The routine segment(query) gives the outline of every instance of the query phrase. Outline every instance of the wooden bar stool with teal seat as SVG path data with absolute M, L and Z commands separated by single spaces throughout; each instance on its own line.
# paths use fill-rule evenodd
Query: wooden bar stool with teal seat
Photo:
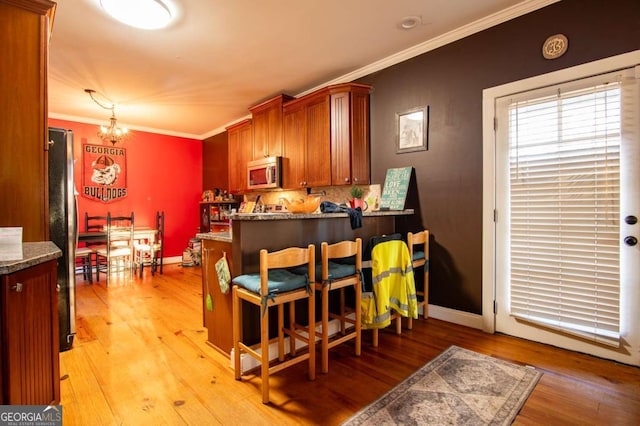
M 423 309 L 423 318 L 427 320 L 428 316 L 429 284 L 429 230 L 425 230 L 415 233 L 409 232 L 407 235 L 407 244 L 411 256 L 414 275 L 417 268 L 423 268 L 423 287 L 421 291 L 416 285 L 416 294 L 418 298 L 418 310 L 421 305 Z M 407 324 L 408 329 L 412 329 L 412 323 L 413 319 L 409 316 Z
M 362 297 L 362 325 L 364 329 L 373 329 L 373 346 L 378 347 L 379 329 L 386 327 L 395 321 L 397 334 L 401 334 L 401 316 L 417 318 L 418 306 L 412 262 L 408 247 L 399 233 L 394 234 L 372 237 L 369 243 L 371 263 L 371 287 Z
M 315 292 L 311 287 L 311 282 L 315 276 L 315 246 L 312 244 L 305 248 L 292 247 L 270 253 L 264 249 L 260 250 L 260 272 L 256 274 L 246 274 L 235 277 L 232 281 L 234 361 L 235 376 L 236 380 L 241 380 L 242 373 L 241 360 L 241 353 L 247 353 L 261 363 L 261 371 L 262 403 L 270 402 L 269 391 L 269 379 L 270 375 L 303 361 L 308 360 L 308 375 L 310 380 L 315 380 L 315 335 L 301 334 L 295 325 L 295 301 L 306 299 L 308 307 L 308 324 L 315 324 Z M 259 348 L 244 343 L 242 333 L 242 300 L 260 306 L 260 341 Z M 277 338 L 278 360 L 271 365 L 269 355 L 269 307 L 277 307 L 278 334 Z M 294 274 L 288 269 L 306 264 L 309 276 Z M 287 303 L 289 307 L 289 326 L 285 328 L 284 319 L 284 307 Z M 296 348 L 296 340 L 308 344 L 308 350 L 298 352 Z M 285 334 L 289 336 L 290 345 L 289 354 L 285 358 L 284 347 Z
M 321 243 L 321 280 L 316 280 L 315 288 L 321 292 L 321 326 L 319 335 L 321 339 L 321 372 L 328 373 L 328 367 L 329 349 L 353 339 L 355 340 L 355 356 L 361 356 L 361 313 L 362 277 L 362 240 L 356 237 L 355 241 L 342 241 L 332 244 L 325 242 Z M 339 290 L 339 300 L 338 313 L 332 313 L 329 304 L 329 291 Z M 349 287 L 354 287 L 355 300 L 353 309 L 345 305 L 345 289 Z M 338 319 L 339 327 L 339 333 L 330 340 L 329 318 Z M 352 325 L 347 332 L 347 325 Z

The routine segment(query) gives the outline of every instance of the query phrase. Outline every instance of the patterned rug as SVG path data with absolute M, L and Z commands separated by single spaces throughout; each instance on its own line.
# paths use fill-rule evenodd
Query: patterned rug
M 452 346 L 370 405 L 357 413 L 342 425 L 510 425 L 540 378 L 542 374 L 531 367 L 525 367 L 460 348 L 456 346 Z

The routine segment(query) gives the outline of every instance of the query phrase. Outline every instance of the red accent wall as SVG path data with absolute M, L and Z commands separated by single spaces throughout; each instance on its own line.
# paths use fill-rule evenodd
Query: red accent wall
M 198 140 L 150 133 L 133 130 L 122 146 L 127 151 L 127 196 L 121 200 L 105 203 L 89 199 L 82 195 L 78 195 L 78 206 L 82 231 L 84 214 L 87 211 L 91 215 L 105 214 L 109 211 L 113 214 L 128 214 L 134 212 L 136 226 L 154 226 L 155 214 L 157 210 L 165 210 L 165 257 L 181 256 L 190 239 L 198 232 L 199 203 L 202 191 L 202 141 Z M 75 162 L 74 177 L 77 191 L 82 193 L 82 145 L 87 144 L 99 145 L 104 143 L 96 136 L 98 125 L 49 118 L 49 126 L 63 128 L 72 130 L 74 135 L 74 156 Z

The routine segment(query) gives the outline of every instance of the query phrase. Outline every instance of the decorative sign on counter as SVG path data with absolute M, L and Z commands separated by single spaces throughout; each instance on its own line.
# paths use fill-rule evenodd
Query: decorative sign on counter
M 413 167 L 405 167 L 403 168 L 393 168 L 387 170 L 386 176 L 380 203 L 380 210 L 403 210 L 405 206 L 405 203 L 412 171 Z

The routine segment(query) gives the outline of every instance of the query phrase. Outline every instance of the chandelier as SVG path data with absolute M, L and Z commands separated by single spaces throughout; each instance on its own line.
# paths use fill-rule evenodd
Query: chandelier
M 97 134 L 103 141 L 112 143 L 112 145 L 122 141 L 128 134 L 128 129 L 119 127 L 117 125 L 117 119 L 115 113 L 115 104 L 112 102 L 110 106 L 106 105 L 95 98 L 94 94 L 97 93 L 92 89 L 85 89 L 85 92 L 89 94 L 91 98 L 96 104 L 105 109 L 110 109 L 112 114 L 110 118 L 110 123 L 107 125 L 101 125 Z

